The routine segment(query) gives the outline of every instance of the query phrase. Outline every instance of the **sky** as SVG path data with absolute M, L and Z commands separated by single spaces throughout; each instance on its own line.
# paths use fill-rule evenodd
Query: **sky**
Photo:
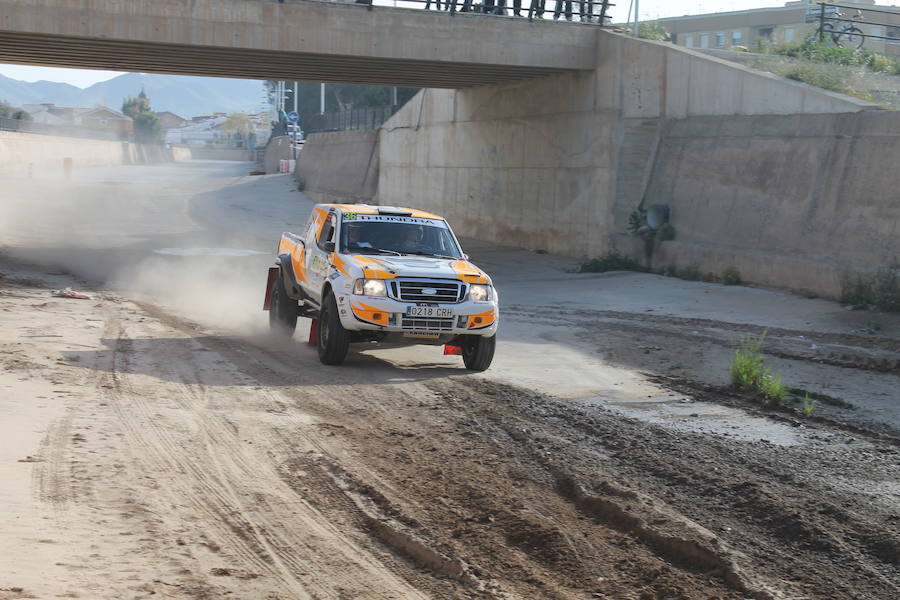
M 785 0 L 638 0 L 641 20 L 649 20 L 664 17 L 731 11 L 784 5 Z M 0 64 L 0 74 L 14 79 L 31 82 L 41 80 L 62 82 L 84 88 L 98 82 L 107 80 L 122 74 L 121 72 L 93 70 L 70 69 Z M 625 22 L 632 0 L 613 0 L 617 5 L 611 10 L 612 22 Z M 523 0 L 523 5 L 527 5 L 529 0 Z

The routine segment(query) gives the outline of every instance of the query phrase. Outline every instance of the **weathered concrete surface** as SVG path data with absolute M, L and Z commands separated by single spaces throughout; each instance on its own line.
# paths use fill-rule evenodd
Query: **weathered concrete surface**
M 308 137 L 298 158 L 296 174 L 298 180 L 302 180 L 306 195 L 318 202 L 342 202 L 355 203 L 372 201 L 376 194 L 378 181 L 378 130 L 319 133 L 312 134 Z
M 17 176 L 38 175 L 43 171 L 62 172 L 64 159 L 72 159 L 74 168 L 93 166 L 112 166 L 126 164 L 147 164 L 171 161 L 173 156 L 161 146 L 141 144 L 133 144 L 125 142 L 51 136 L 17 132 L 0 131 L 0 172 Z
M 811 291 L 828 297 L 840 296 L 842 276 L 900 264 L 900 203 L 896 192 L 900 183 L 900 113 L 881 111 L 856 114 L 734 117 L 696 117 L 667 124 L 647 194 L 648 203 L 669 203 L 677 239 L 661 244 L 654 257 L 654 266 L 696 267 L 704 272 L 716 273 L 733 264 L 746 280 L 759 284 Z M 616 228 L 625 230 L 621 220 Z
M 530 22 L 524 19 L 486 18 L 482 15 L 445 13 L 349 3 L 257 0 L 208 0 L 145 2 L 105 0 L 0 0 L 0 62 L 112 69 L 116 70 L 249 78 L 373 83 L 427 87 L 461 87 L 521 79 L 569 70 L 592 69 L 596 66 L 596 26 L 570 23 Z
M 263 160 L 263 166 L 266 173 L 271 174 L 279 172 L 279 164 L 281 160 L 289 160 L 293 158 L 293 153 L 291 147 L 291 138 L 287 136 L 277 136 L 270 139 L 265 148 Z
M 500 243 L 580 257 L 594 256 L 606 252 L 622 228 L 615 215 L 632 211 L 644 196 L 659 139 L 660 125 L 665 119 L 702 114 L 754 115 L 798 112 L 858 112 L 874 105 L 733 65 L 667 44 L 648 42 L 598 30 L 598 67 L 594 72 L 558 75 L 537 80 L 462 90 L 428 90 L 419 94 L 382 127 L 378 195 L 381 203 L 414 205 L 446 215 L 461 234 Z
M 242 149 L 220 148 L 194 148 L 190 150 L 192 158 L 204 160 L 219 160 L 242 161 L 250 161 L 254 160 L 255 152 L 251 150 Z

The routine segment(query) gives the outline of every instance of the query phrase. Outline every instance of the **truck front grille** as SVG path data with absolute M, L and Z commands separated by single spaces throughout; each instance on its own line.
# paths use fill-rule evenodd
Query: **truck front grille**
M 411 279 L 395 279 L 390 282 L 390 288 L 393 297 L 403 302 L 450 303 L 461 302 L 467 293 L 467 286 L 460 281 L 446 280 Z

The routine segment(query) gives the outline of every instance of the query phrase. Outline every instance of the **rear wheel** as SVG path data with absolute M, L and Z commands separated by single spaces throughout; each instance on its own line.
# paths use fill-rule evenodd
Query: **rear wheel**
M 464 364 L 468 369 L 476 371 L 484 371 L 491 365 L 495 350 L 496 336 L 487 337 L 479 336 L 469 336 L 462 345 L 462 353 Z
M 343 327 L 340 321 L 336 301 L 333 294 L 329 292 L 323 301 L 318 322 L 317 348 L 320 361 L 325 365 L 339 365 L 343 363 L 349 349 L 350 335 Z
M 281 271 L 279 271 L 276 282 L 273 289 L 269 312 L 269 318 L 270 330 L 280 335 L 287 337 L 292 336 L 296 328 L 297 320 L 299 312 L 299 307 L 297 301 L 288 296 Z

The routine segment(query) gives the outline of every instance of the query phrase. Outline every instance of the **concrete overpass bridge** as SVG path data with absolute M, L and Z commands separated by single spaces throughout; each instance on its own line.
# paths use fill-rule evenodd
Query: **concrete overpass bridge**
M 467 13 L 451 13 L 310 0 L 181 0 L 135 1 L 113 0 L 0 0 L 0 62 L 23 64 L 171 74 L 283 80 L 297 80 L 439 88 L 463 88 L 558 74 L 596 69 L 598 26 Z

